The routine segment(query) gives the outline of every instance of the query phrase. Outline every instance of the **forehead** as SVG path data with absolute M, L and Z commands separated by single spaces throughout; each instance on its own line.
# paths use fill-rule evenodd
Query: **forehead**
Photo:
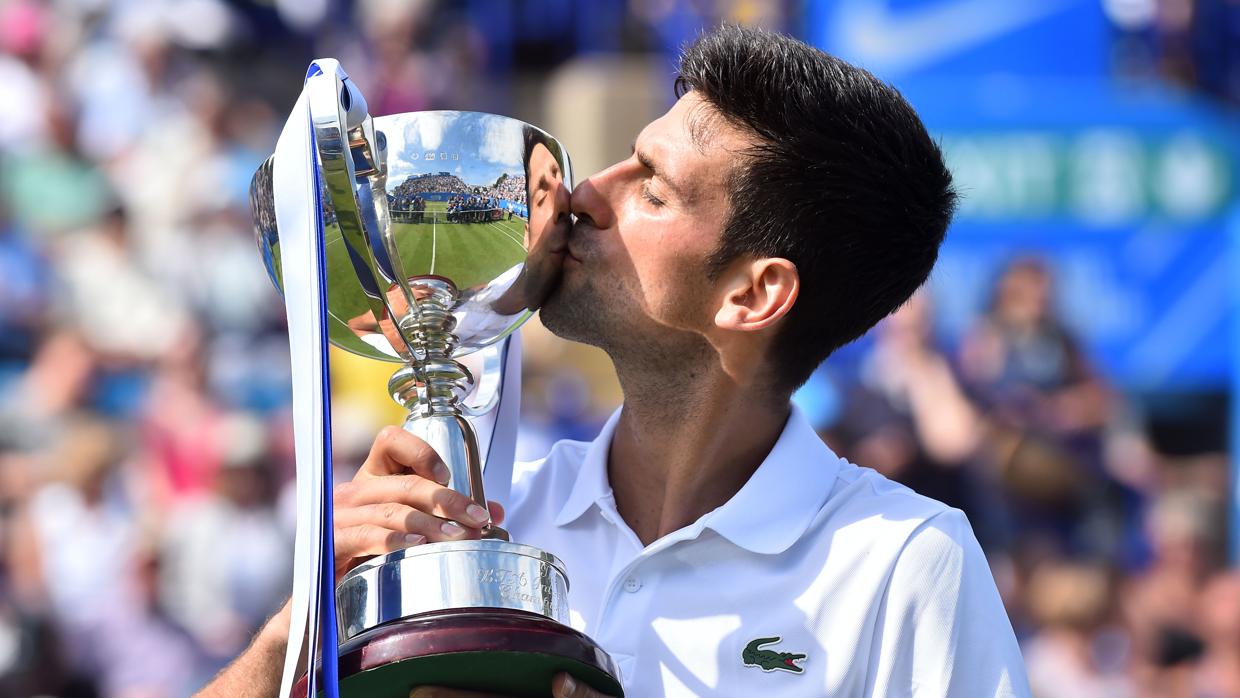
M 558 167 L 558 163 L 548 147 L 542 143 L 536 143 L 532 148 L 529 158 L 531 165 L 531 169 L 535 169 L 535 167 Z
M 683 186 L 693 189 L 695 194 L 708 193 L 713 189 L 721 193 L 728 176 L 744 150 L 752 145 L 752 139 L 728 121 L 709 103 L 693 92 L 689 92 L 680 98 L 668 112 L 645 127 L 637 137 L 635 147 L 654 161 L 660 169 Z

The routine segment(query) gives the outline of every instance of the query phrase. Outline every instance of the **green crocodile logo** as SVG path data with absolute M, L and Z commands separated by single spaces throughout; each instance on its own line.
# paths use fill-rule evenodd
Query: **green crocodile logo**
M 803 660 L 808 656 L 802 653 L 778 652 L 761 648 L 765 645 L 775 644 L 782 641 L 782 637 L 776 636 L 755 639 L 746 646 L 742 654 L 742 660 L 745 666 L 756 666 L 767 672 L 781 670 L 793 673 L 801 673 L 805 670 L 795 662 Z

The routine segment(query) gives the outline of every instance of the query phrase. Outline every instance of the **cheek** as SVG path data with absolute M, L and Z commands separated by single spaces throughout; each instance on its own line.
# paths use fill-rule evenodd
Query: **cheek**
M 644 285 L 654 291 L 673 293 L 682 285 L 687 269 L 688 261 L 683 255 L 656 244 L 649 247 L 647 252 L 636 257 L 635 264 L 638 274 Z
M 697 325 L 702 317 L 703 307 L 709 295 L 709 287 L 706 277 L 704 256 L 696 250 L 692 250 L 655 240 L 647 247 L 644 254 L 635 255 L 635 267 L 642 294 L 650 314 L 669 324 L 680 326 Z
M 714 238 L 707 240 L 704 221 L 692 221 L 670 209 L 660 215 L 650 213 L 647 205 L 639 201 L 624 207 L 618 221 L 619 235 L 607 237 L 600 250 L 610 270 L 622 278 L 621 285 L 635 287 L 630 289 L 652 315 L 665 317 L 699 312 L 701 298 L 710 291 L 705 271 L 707 257 L 713 249 Z

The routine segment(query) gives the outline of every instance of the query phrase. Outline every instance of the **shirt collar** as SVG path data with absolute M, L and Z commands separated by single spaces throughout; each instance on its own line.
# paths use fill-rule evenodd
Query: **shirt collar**
M 777 554 L 787 549 L 805 533 L 829 496 L 840 467 L 840 460 L 819 437 L 802 411 L 793 404 L 790 415 L 779 438 L 760 466 L 740 490 L 725 504 L 707 514 L 696 524 L 713 530 L 733 543 L 752 552 L 763 554 Z M 581 516 L 592 505 L 612 495 L 606 467 L 611 442 L 620 414 L 619 410 L 613 413 L 586 452 L 572 490 L 554 522 L 559 526 L 567 525 Z
M 591 505 L 611 496 L 612 492 L 607 474 L 607 463 L 611 442 L 623 407 L 616 409 L 605 423 L 597 437 L 590 443 L 579 468 L 573 487 L 555 520 L 557 526 L 567 525 L 582 516 Z
M 830 450 L 818 435 L 802 411 L 794 404 L 783 431 L 771 451 L 743 487 L 726 503 L 703 517 L 702 523 L 740 547 L 759 554 L 778 554 L 791 547 L 808 530 L 829 496 L 840 468 L 840 458 Z

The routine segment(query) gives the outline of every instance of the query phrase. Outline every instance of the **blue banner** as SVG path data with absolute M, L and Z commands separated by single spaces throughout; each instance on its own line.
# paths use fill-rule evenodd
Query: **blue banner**
M 949 343 L 959 338 L 987 304 L 998 268 L 1020 253 L 1043 257 L 1056 277 L 1058 308 L 1108 376 L 1121 387 L 1139 389 L 1227 388 L 1230 374 L 1229 331 L 1233 308 L 1228 291 L 1226 220 L 1237 193 L 1238 131 L 1215 107 L 1153 82 L 1135 84 L 1114 78 L 1107 63 L 1116 31 L 1095 0 L 837 0 L 808 3 L 805 33 L 812 42 L 897 84 L 941 143 L 963 199 L 932 281 L 940 333 Z

